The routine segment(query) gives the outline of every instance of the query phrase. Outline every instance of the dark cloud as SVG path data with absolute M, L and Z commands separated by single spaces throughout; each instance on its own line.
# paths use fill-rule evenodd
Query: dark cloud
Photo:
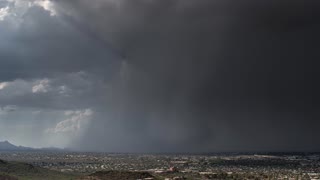
M 101 65 L 105 65 L 106 70 L 111 73 L 114 68 L 109 66 L 117 66 L 114 60 L 116 55 L 105 47 L 100 41 L 89 36 L 71 24 L 66 20 L 58 17 L 51 17 L 49 12 L 37 6 L 34 6 L 27 10 L 21 17 L 14 19 L 9 19 L 6 21 L 2 22 L 1 37 L 1 65 L 0 69 L 1 77 L 3 81 L 19 78 L 35 78 L 41 76 L 51 76 L 53 74 L 79 71 L 83 69 L 88 70 L 93 70 Z M 17 11 L 21 10 L 17 6 Z
M 84 0 L 64 1 L 52 1 L 57 15 L 53 16 L 40 7 L 33 7 L 24 16 L 23 26 L 13 33 L 8 29 L 0 30 L 0 34 L 9 34 L 5 44 L 0 43 L 1 72 L 3 81 L 9 81 L 19 78 L 39 79 L 50 78 L 52 90 L 40 96 L 16 97 L 16 102 L 9 98 L 6 103 L 15 102 L 19 105 L 30 106 L 57 109 L 80 109 L 93 108 L 94 117 L 86 132 L 82 133 L 70 146 L 85 150 L 116 151 L 158 151 L 162 152 L 183 151 L 238 151 L 271 150 L 280 151 L 319 150 L 320 144 L 313 138 L 319 135 L 318 130 L 319 86 L 316 81 L 319 76 L 317 61 L 320 36 L 318 36 L 320 15 L 317 10 L 320 4 L 313 1 L 253 1 L 171 0 L 126 0 L 88 1 Z M 69 98 L 60 97 L 59 88 L 64 85 L 69 91 Z M 88 76 L 82 81 L 69 74 L 84 71 Z M 33 83 L 31 87 L 37 84 L 32 80 L 26 80 Z

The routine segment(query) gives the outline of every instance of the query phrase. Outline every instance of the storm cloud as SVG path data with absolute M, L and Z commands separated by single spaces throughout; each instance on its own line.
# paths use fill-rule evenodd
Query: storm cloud
M 317 80 L 319 76 L 318 59 L 320 21 L 319 4 L 314 1 L 281 1 L 185 0 L 77 0 L 69 1 L 29 0 L 0 0 L 0 136 L 23 145 L 68 147 L 80 150 L 123 152 L 203 152 L 226 151 L 318 151 L 320 144 L 315 137 L 319 136 L 319 87 Z

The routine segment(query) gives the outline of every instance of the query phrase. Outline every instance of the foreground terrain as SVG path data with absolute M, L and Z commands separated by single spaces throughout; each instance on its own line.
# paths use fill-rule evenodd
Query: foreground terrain
M 119 154 L 97 153 L 62 152 L 28 151 L 6 152 L 2 151 L 0 154 L 0 169 L 0 180 L 5 179 L 11 180 L 18 179 L 71 179 L 88 180 L 143 179 L 152 179 L 156 180 L 173 179 L 179 180 L 180 179 L 320 179 L 320 155 L 315 153 L 273 154 L 267 153 L 263 154 L 222 154 L 200 155 L 163 155 L 141 154 Z
M 56 179 L 62 179 L 60 180 L 69 179 L 73 179 L 77 176 L 71 174 L 67 174 L 55 171 L 50 170 L 45 168 L 37 167 L 30 164 L 18 162 L 11 162 L 0 160 L 0 179 L 3 180 L 11 180 L 20 179 L 24 180 L 33 179 L 49 179 L 47 180 Z

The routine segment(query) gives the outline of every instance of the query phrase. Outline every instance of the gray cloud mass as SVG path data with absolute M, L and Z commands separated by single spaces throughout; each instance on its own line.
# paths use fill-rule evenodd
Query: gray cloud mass
M 81 0 L 66 1 L 59 0 L 0 0 L 0 138 L 7 139 L 22 145 L 67 147 L 87 151 L 130 152 L 205 152 L 228 151 L 318 151 L 320 144 L 315 137 L 320 135 L 318 130 L 319 86 L 316 80 L 319 78 L 318 59 L 320 21 L 319 4 L 314 1 L 261 1 L 247 0 L 243 1 L 227 0 Z

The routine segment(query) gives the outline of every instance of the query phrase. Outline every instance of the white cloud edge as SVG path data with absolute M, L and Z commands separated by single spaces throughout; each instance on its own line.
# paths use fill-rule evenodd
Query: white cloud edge
M 44 79 L 43 79 L 37 82 L 32 88 L 32 92 L 35 93 L 46 93 L 50 91 L 50 80 L 46 78 Z
M 6 88 L 9 84 L 8 82 L 1 82 L 0 85 L 0 90 L 2 90 Z
M 50 16 L 57 16 L 57 10 L 56 10 L 54 2 L 50 0 L 32 0 L 28 1 L 22 0 L 5 0 L 9 3 L 11 3 L 14 5 L 7 5 L 6 7 L 0 8 L 0 21 L 4 21 L 6 17 L 10 16 L 15 18 L 20 16 L 16 15 L 19 14 L 21 14 L 21 12 L 25 12 L 30 8 L 36 6 L 43 8 L 45 11 L 49 12 Z
M 56 124 L 56 126 L 52 128 L 46 129 L 46 133 L 58 134 L 63 133 L 77 133 L 84 129 L 85 127 L 85 126 L 92 118 L 93 113 L 92 109 L 88 108 L 88 109 L 72 111 L 73 110 L 65 111 L 65 115 L 68 118 Z

